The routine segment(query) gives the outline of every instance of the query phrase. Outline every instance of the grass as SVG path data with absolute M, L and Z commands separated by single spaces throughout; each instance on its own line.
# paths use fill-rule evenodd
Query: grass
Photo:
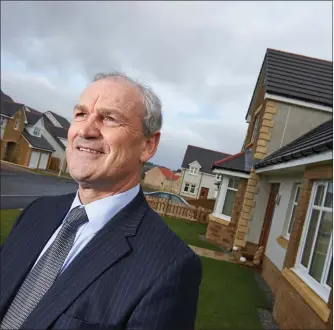
M 196 330 L 240 329 L 261 329 L 259 319 L 256 308 L 270 308 L 270 304 L 265 295 L 260 289 L 254 277 L 253 270 L 243 267 L 240 265 L 201 257 L 203 269 L 203 276 L 201 284 L 196 321 Z
M 13 225 L 16 219 L 21 211 L 19 210 L 13 209 L 9 209 L 11 210 L 1 210 L 0 213 L 0 219 L 1 223 L 0 230 L 0 245 L 2 245 L 10 232 Z
M 256 308 L 269 308 L 270 306 L 265 294 L 261 291 L 254 277 L 253 270 L 243 267 L 240 265 L 201 257 L 203 272 L 202 282 L 201 282 L 195 330 L 248 329 L 261 329 L 261 327 L 257 313 Z M 206 229 L 205 225 L 194 223 L 187 223 L 181 220 L 175 219 L 165 218 L 165 220 L 174 231 L 189 244 L 200 246 L 201 243 L 204 247 L 209 248 L 209 244 L 199 240 L 198 234 L 204 234 Z M 15 220 L 20 212 L 19 210 L 0 210 L 1 230 L 1 239 L 0 244 L 2 244 L 9 233 Z
M 207 226 L 203 224 L 197 223 L 189 223 L 183 220 L 166 217 L 163 217 L 165 221 L 168 225 L 186 244 L 195 246 L 203 248 L 217 251 L 221 251 L 221 249 L 215 245 L 205 241 L 201 240 L 199 236 L 201 235 L 205 235 Z

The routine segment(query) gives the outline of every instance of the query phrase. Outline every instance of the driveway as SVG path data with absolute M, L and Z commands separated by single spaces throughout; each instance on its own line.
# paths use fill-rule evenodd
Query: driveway
M 1 183 L 1 200 L 0 209 L 23 208 L 38 197 L 50 195 L 60 195 L 74 192 L 78 189 L 78 185 L 73 180 L 37 174 L 27 169 L 16 166 L 11 164 L 1 163 L 1 171 L 0 175 Z

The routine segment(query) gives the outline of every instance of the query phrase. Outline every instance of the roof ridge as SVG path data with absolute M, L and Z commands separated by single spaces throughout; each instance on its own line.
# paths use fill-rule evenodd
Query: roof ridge
M 227 155 L 231 155 L 229 154 L 228 153 L 215 150 L 202 147 L 200 147 L 192 145 L 188 145 L 187 148 L 188 150 L 188 147 L 192 147 L 204 150 L 212 151 L 218 153 L 222 153 Z
M 239 156 L 245 153 L 245 151 L 241 151 L 243 152 L 240 152 L 236 154 L 229 156 L 221 160 L 214 162 L 213 165 L 216 165 L 224 163 L 238 157 Z
M 267 48 L 267 52 L 270 51 L 279 52 L 285 54 L 293 55 L 302 57 L 315 60 L 325 62 L 330 63 L 332 64 L 333 62 L 332 61 L 319 58 L 308 56 L 296 53 L 289 52 L 281 50 L 271 48 Z

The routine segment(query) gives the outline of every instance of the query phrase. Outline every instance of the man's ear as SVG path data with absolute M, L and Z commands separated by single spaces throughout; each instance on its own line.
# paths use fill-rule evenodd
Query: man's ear
M 146 137 L 145 138 L 143 150 L 141 155 L 140 162 L 144 164 L 145 163 L 151 158 L 153 157 L 156 152 L 160 141 L 161 133 L 160 131 L 156 131 L 152 136 Z

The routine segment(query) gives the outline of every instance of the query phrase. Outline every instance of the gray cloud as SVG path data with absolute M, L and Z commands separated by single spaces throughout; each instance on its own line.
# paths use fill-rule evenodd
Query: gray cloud
M 88 82 L 97 71 L 123 70 L 151 84 L 161 96 L 164 104 L 166 126 L 171 126 L 164 133 L 156 160 L 169 166 L 179 167 L 186 144 L 195 144 L 228 152 L 238 152 L 244 137 L 246 126 L 244 119 L 262 61 L 267 47 L 275 48 L 321 58 L 331 59 L 331 4 L 323 2 L 1 2 L 1 42 L 2 64 L 2 89 L 15 95 L 20 101 L 42 109 L 51 109 L 68 116 L 68 112 L 80 92 L 81 85 Z M 11 61 L 20 63 L 26 70 L 14 75 L 15 67 L 7 65 Z M 194 116 L 209 120 L 194 123 Z M 80 84 L 75 80 L 70 81 L 72 76 L 81 77 Z M 183 114 L 182 125 L 176 117 Z M 196 135 L 183 133 L 196 130 Z M 31 79 L 31 84 L 27 84 L 27 79 Z

